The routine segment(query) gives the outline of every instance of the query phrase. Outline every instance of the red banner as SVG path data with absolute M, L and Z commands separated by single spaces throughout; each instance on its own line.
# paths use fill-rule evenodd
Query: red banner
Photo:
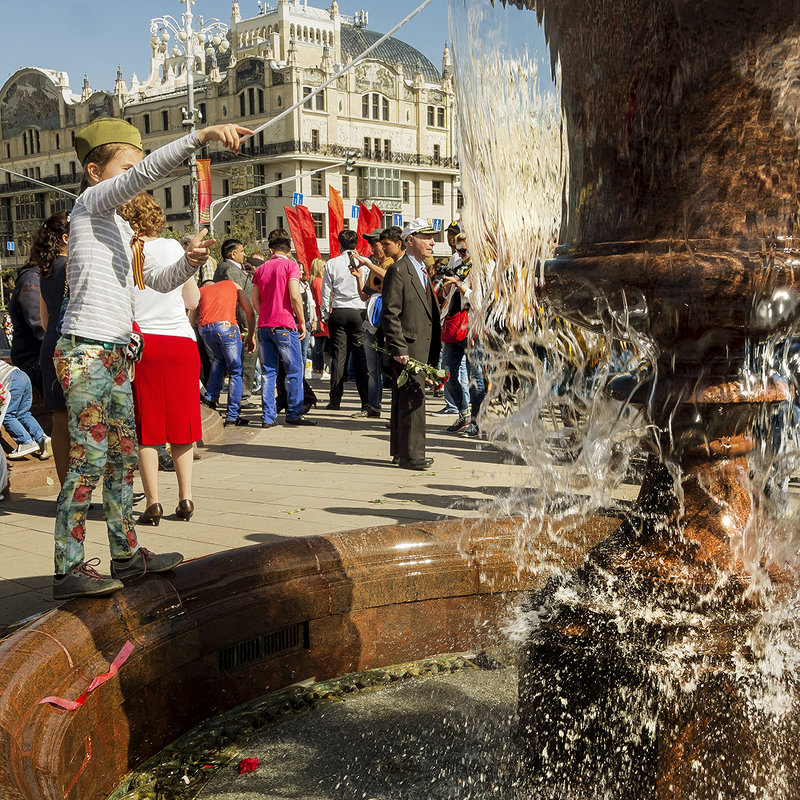
M 340 248 L 338 240 L 338 235 L 344 228 L 344 212 L 341 194 L 331 186 L 329 189 L 329 206 L 328 210 L 329 222 L 329 236 L 330 258 L 340 255 Z
M 316 236 L 314 221 L 308 208 L 304 206 L 297 206 L 296 209 L 299 221 L 303 234 L 305 246 L 305 253 L 308 260 L 305 264 L 307 272 L 310 272 L 310 265 L 313 260 L 321 257 Z
M 359 203 L 359 212 L 357 233 L 358 235 L 357 252 L 366 257 L 370 256 L 372 252 L 371 245 L 362 237 L 373 230 L 372 221 L 372 213 L 363 203 Z
M 305 248 L 305 242 L 301 225 L 297 215 L 296 207 L 284 207 L 285 213 L 298 261 L 302 264 L 307 264 L 307 260 Z
M 383 213 L 381 209 L 374 203 L 373 203 L 371 211 L 372 221 L 372 226 L 371 230 L 379 228 L 383 229 Z
M 210 225 L 210 207 L 212 200 L 212 193 L 210 169 L 211 159 L 197 159 L 196 164 L 198 187 L 198 203 L 199 221 L 201 225 Z

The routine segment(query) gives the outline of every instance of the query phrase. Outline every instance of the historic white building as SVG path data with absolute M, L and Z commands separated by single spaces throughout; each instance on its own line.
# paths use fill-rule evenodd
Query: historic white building
M 382 207 L 386 223 L 421 216 L 441 221 L 442 228 L 459 213 L 458 172 L 454 157 L 453 94 L 450 55 L 445 46 L 441 73 L 421 52 L 393 37 L 335 83 L 270 128 L 253 138 L 239 156 L 215 150 L 209 153 L 214 199 L 342 161 L 350 149 L 360 151 L 352 175 L 345 175 L 343 166 L 234 200 L 215 225 L 221 234 L 240 222 L 252 224 L 259 238 L 284 222 L 284 209 L 298 192 L 314 216 L 321 252 L 328 252 L 327 198 L 329 184 L 343 193 L 346 219 L 359 200 Z M 227 50 L 210 54 L 200 47 L 193 76 L 195 101 L 204 122 L 237 121 L 254 129 L 310 93 L 382 36 L 366 28 L 364 13 L 344 16 L 336 0 L 326 10 L 310 6 L 307 0 L 281 0 L 271 4 L 247 0 L 232 3 Z M 152 36 L 150 74 L 142 81 L 134 73 L 128 82 L 119 69 L 113 91 L 94 91 L 85 76 L 80 95 L 72 91 L 67 73 L 39 67 L 19 69 L 0 89 L 0 166 L 76 193 L 81 172 L 73 147 L 75 133 L 98 116 L 120 116 L 140 128 L 147 152 L 181 134 L 187 98 L 185 60 L 165 37 Z M 0 172 L 0 253 L 4 266 L 22 262 L 28 250 L 30 234 L 50 214 L 71 204 L 69 198 Z M 190 222 L 189 168 L 180 170 L 153 190 L 172 227 L 181 230 Z M 221 0 L 199 0 L 198 14 L 221 14 Z

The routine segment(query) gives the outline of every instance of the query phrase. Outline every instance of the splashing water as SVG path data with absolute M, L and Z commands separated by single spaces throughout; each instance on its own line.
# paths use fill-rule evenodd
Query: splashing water
M 683 503 L 681 466 L 669 460 L 638 404 L 612 399 L 605 390 L 611 378 L 630 371 L 634 389 L 641 364 L 657 379 L 660 343 L 650 334 L 648 300 L 629 290 L 621 303 L 595 291 L 596 312 L 585 329 L 558 318 L 543 291 L 544 262 L 554 254 L 554 234 L 566 228 L 566 215 L 579 199 L 569 196 L 570 170 L 560 98 L 561 64 L 554 62 L 554 88 L 543 88 L 541 60 L 524 49 L 513 51 L 521 26 L 537 35 L 534 13 L 490 7 L 487 0 L 450 0 L 450 29 L 454 52 L 464 224 L 474 262 L 471 325 L 491 386 L 481 423 L 492 439 L 530 465 L 530 486 L 495 504 L 497 513 L 519 515 L 515 544 L 518 569 L 551 577 L 547 590 L 527 603 L 507 629 L 525 653 L 520 697 L 542 717 L 521 724 L 520 737 L 539 744 L 548 737 L 534 728 L 555 729 L 559 744 L 541 746 L 530 762 L 550 779 L 539 780 L 534 797 L 619 798 L 653 776 L 654 764 L 636 763 L 619 771 L 620 759 L 630 762 L 669 729 L 678 737 L 688 715 L 708 713 L 723 730 L 708 732 L 708 749 L 729 753 L 745 740 L 760 759 L 742 758 L 736 778 L 725 784 L 726 767 L 706 753 L 679 752 L 685 794 L 663 794 L 684 799 L 748 796 L 785 800 L 798 796 L 791 765 L 786 764 L 787 743 L 798 734 L 798 677 L 800 673 L 800 593 L 790 579 L 775 589 L 776 565 L 788 575 L 799 574 L 800 527 L 787 490 L 789 477 L 800 465 L 800 408 L 791 400 L 761 406 L 756 423 L 757 448 L 748 455 L 750 514 L 742 532 L 730 544 L 734 560 L 745 566 L 744 605 L 728 604 L 730 574 L 724 571 L 689 605 L 685 599 L 649 596 L 622 575 L 593 565 L 571 573 L 564 569 L 564 555 L 587 552 L 586 521 L 609 510 L 626 516 L 616 489 L 633 474 L 645 448 L 664 461 L 678 502 Z M 752 316 L 753 329 L 783 331 L 750 346 L 738 370 L 740 382 L 755 393 L 777 378 L 798 375 L 795 339 L 798 298 L 793 289 L 754 294 Z M 547 661 L 567 637 L 552 631 L 575 620 L 591 619 L 600 637 L 586 639 L 579 682 L 565 663 Z M 623 677 L 578 708 L 566 708 L 611 662 Z M 765 262 L 764 283 L 795 256 L 792 242 L 776 239 Z M 787 120 L 794 112 L 785 85 L 777 95 L 777 108 Z M 723 625 L 730 631 L 729 650 L 721 654 L 711 645 Z M 632 530 L 658 524 L 642 513 L 626 517 Z M 737 700 L 726 709 L 718 694 L 723 684 Z M 725 503 L 711 484 L 705 487 L 711 502 Z M 559 768 L 579 777 L 563 780 Z M 608 772 L 596 766 L 606 759 Z

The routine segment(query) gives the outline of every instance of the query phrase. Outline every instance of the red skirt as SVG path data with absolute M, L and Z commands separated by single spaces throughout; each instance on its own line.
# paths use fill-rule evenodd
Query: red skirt
M 136 365 L 134 381 L 132 385 L 135 410 L 136 430 L 139 444 L 149 446 L 165 444 L 187 444 L 199 441 L 202 437 L 199 382 L 200 378 L 200 359 L 196 341 L 186 337 L 145 334 L 142 360 Z

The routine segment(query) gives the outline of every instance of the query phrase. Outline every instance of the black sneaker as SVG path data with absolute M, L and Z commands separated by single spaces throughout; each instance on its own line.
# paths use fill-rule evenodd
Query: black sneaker
M 302 416 L 295 418 L 287 418 L 286 423 L 290 425 L 307 426 L 315 426 L 317 422 Z
M 111 560 L 111 573 L 114 578 L 121 579 L 135 579 L 143 576 L 147 573 L 159 573 L 171 570 L 183 561 L 183 555 L 177 552 L 161 554 L 153 553 L 141 546 L 134 556 L 125 561 Z
M 217 410 L 217 402 L 209 400 L 204 397 L 201 397 L 200 403 L 213 410 Z
M 237 427 L 248 426 L 250 423 L 249 419 L 238 417 L 234 420 L 230 420 L 226 419 L 223 423 L 223 427 L 233 426 Z
M 369 416 L 369 413 L 367 409 L 361 409 L 361 410 L 350 415 L 352 419 L 353 418 L 365 418 Z
M 468 426 L 470 422 L 470 416 L 469 415 L 465 416 L 459 416 L 457 420 L 454 423 L 447 427 L 446 431 L 451 433 L 455 433 L 460 431 Z
M 100 565 L 100 559 L 96 558 L 78 565 L 64 575 L 55 577 L 53 581 L 53 597 L 57 600 L 64 600 L 75 597 L 86 596 L 102 596 L 110 594 L 124 588 L 122 583 L 119 579 L 105 577 L 101 575 L 94 569 L 94 565 Z

